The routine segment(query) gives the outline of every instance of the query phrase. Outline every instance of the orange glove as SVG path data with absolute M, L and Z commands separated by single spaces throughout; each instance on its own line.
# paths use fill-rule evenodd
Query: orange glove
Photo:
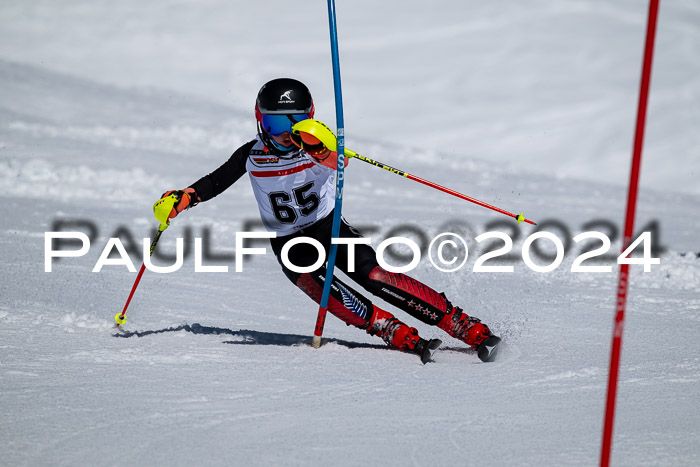
M 302 131 L 298 133 L 298 138 L 292 138 L 293 142 L 302 149 L 320 164 L 335 170 L 337 169 L 337 152 L 329 150 L 320 140 L 311 134 Z M 347 167 L 350 158 L 345 158 L 344 166 Z
M 169 220 L 175 217 L 184 210 L 196 205 L 199 201 L 194 189 L 190 187 L 183 190 L 171 190 L 161 195 L 161 199 L 174 194 L 179 200 L 174 206 L 168 217 Z

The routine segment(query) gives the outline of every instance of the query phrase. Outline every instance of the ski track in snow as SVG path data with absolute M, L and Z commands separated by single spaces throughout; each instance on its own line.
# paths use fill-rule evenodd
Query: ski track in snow
M 179 272 L 167 275 L 146 272 L 131 304 L 123 330 L 114 328 L 113 316 L 122 308 L 135 276 L 119 265 L 90 272 L 110 234 L 125 226 L 137 242 L 151 235 L 150 205 L 167 189 L 185 186 L 216 167 L 256 131 L 246 104 L 264 76 L 280 73 L 276 66 L 242 75 L 231 109 L 201 97 L 220 79 L 213 60 L 179 48 L 165 62 L 186 56 L 199 65 L 199 81 L 186 69 L 147 67 L 145 75 L 172 74 L 175 89 L 193 82 L 193 96 L 166 89 L 144 88 L 139 67 L 115 73 L 134 73 L 130 86 L 114 87 L 87 59 L 79 70 L 67 47 L 79 58 L 87 52 L 63 35 L 23 60 L 0 44 L 0 154 L 0 183 L 4 188 L 0 249 L 0 388 L 2 465 L 559 465 L 594 465 L 599 455 L 617 274 L 571 273 L 577 245 L 552 274 L 529 271 L 518 254 L 532 226 L 521 226 L 513 250 L 514 274 L 471 273 L 478 250 L 473 239 L 498 217 L 491 213 L 353 160 L 347 171 L 344 214 L 353 224 L 369 227 L 375 247 L 396 225 L 410 223 L 432 236 L 448 229 L 466 233 L 472 253 L 463 271 L 448 275 L 431 268 L 425 257 L 413 275 L 440 290 L 505 338 L 500 360 L 485 366 L 462 344 L 400 312 L 395 313 L 426 336 L 443 338 L 443 349 L 424 367 L 415 356 L 388 349 L 378 340 L 329 316 L 322 349 L 308 345 L 318 309 L 283 276 L 271 253 L 246 261 L 243 273 L 235 273 L 233 260 L 226 274 L 195 274 L 191 256 Z M 700 463 L 698 400 L 700 393 L 700 268 L 696 190 L 671 190 L 641 184 L 637 226 L 657 219 L 665 252 L 650 274 L 633 265 L 620 378 L 613 458 L 614 465 L 695 465 Z M 549 153 L 552 170 L 459 156 L 433 143 L 452 130 L 435 129 L 417 145 L 390 143 L 386 131 L 353 133 L 353 150 L 508 209 L 512 205 L 538 221 L 561 220 L 574 236 L 589 221 L 606 218 L 618 225 L 625 207 L 622 186 L 571 177 L 584 157 L 617 142 L 613 134 L 632 116 L 612 111 L 617 99 L 566 101 L 566 88 L 553 88 L 540 110 L 521 120 L 518 98 L 507 108 L 484 105 L 499 98 L 487 93 L 470 107 L 492 123 L 479 126 L 468 114 L 459 115 L 469 128 L 462 136 L 502 154 L 527 151 L 527 131 L 510 138 L 514 128 L 549 129 L 560 135 L 579 118 L 594 121 L 598 137 L 566 142 L 570 161 L 564 171 Z M 399 52 L 395 66 L 402 70 L 401 54 L 413 47 L 418 55 L 450 40 L 474 39 L 473 47 L 491 48 L 489 33 L 539 20 L 529 6 L 497 11 L 487 5 L 459 22 L 429 29 L 421 39 L 403 30 L 372 35 L 372 26 L 352 16 L 358 34 L 346 38 L 348 64 L 356 64 L 360 54 Z M 172 255 L 177 237 L 210 228 L 215 253 L 234 253 L 234 235 L 258 212 L 245 177 L 223 195 L 180 216 L 163 236 L 158 248 Z M 98 230 L 86 257 L 54 260 L 52 273 L 44 273 L 44 235 L 56 220 L 91 220 Z M 691 174 L 696 166 L 694 112 L 688 105 L 677 124 L 671 111 L 650 133 L 655 148 Z M 623 5 L 536 3 L 565 27 L 581 27 L 572 14 L 604 18 L 603 30 L 615 25 L 632 28 L 642 23 L 630 0 Z M 136 34 L 122 49 L 150 48 L 169 37 L 140 36 L 154 14 L 182 27 L 182 34 L 198 46 L 186 17 L 189 10 L 144 6 L 151 13 L 133 16 L 127 1 L 115 7 L 115 18 L 131 17 Z M 660 65 L 695 49 L 692 41 L 680 43 L 671 58 L 665 46 L 671 38 L 697 37 L 691 21 L 699 12 L 690 2 L 679 2 L 663 19 L 679 30 L 660 32 Z M 6 5 L 0 8 L 7 35 L 20 34 L 14 25 L 31 24 L 29 44 L 47 30 L 52 7 L 38 4 L 23 23 L 7 19 L 27 11 Z M 671 82 L 690 100 L 699 93 L 682 78 L 698 68 L 695 62 L 658 77 L 659 108 L 667 108 L 677 96 Z M 484 83 L 499 70 L 493 60 L 517 62 L 525 73 L 514 89 L 537 89 L 537 73 L 516 61 L 523 49 L 514 46 L 494 58 L 479 57 L 471 66 L 481 67 Z M 240 69 L 255 68 L 259 54 L 278 59 L 275 49 L 229 41 Z M 436 75 L 431 68 L 425 91 L 433 96 L 459 79 L 475 86 L 475 78 L 456 69 Z M 313 29 L 292 59 L 327 62 L 327 50 Z M 626 80 L 616 74 L 610 88 L 580 87 L 581 95 L 608 95 Z M 391 71 L 383 60 L 374 71 L 379 86 L 391 87 Z M 64 57 L 64 66 L 38 64 L 41 49 Z M 362 83 L 356 67 L 347 66 L 348 90 Z M 331 116 L 331 101 L 321 91 L 317 106 Z M 533 151 L 560 147 L 537 136 Z M 229 24 L 211 23 L 215 36 L 226 37 Z M 83 7 L 85 19 L 100 11 L 100 5 Z M 78 20 L 59 15 L 55 21 L 65 27 Z M 355 101 L 348 99 L 349 116 L 358 115 Z M 409 122 L 399 131 L 414 132 L 419 122 Z M 598 50 L 587 42 L 580 54 Z M 384 16 L 383 5 L 374 5 L 376 15 Z M 507 89 L 504 76 L 495 89 Z M 604 57 L 593 68 L 607 68 Z

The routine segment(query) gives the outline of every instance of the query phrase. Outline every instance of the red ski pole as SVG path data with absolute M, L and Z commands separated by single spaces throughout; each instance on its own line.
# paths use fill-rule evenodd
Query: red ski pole
M 174 206 L 180 202 L 182 194 L 172 193 L 162 198 L 155 203 L 153 207 L 155 217 L 160 223 L 158 230 L 151 243 L 149 256 L 152 256 L 156 246 L 163 232 L 168 228 L 174 207 Z M 125 313 L 143 275 L 146 266 L 144 261 L 140 269 L 125 305 L 122 312 L 115 315 L 116 326 L 118 327 L 126 322 Z
M 517 220 L 518 224 L 523 221 L 536 226 L 536 223 L 523 217 L 523 213 L 517 215 L 458 192 L 421 178 L 401 170 L 394 168 L 383 163 L 358 154 L 351 150 L 345 149 L 345 154 L 349 157 L 356 158 L 363 161 L 409 179 L 415 181 L 457 197 L 487 208 L 506 215 Z
M 395 168 L 383 163 L 361 155 L 347 148 L 344 148 L 344 155 L 348 158 L 356 158 L 370 164 L 409 179 L 439 190 L 462 199 L 487 208 L 516 219 L 518 224 L 523 221 L 536 226 L 536 223 L 524 217 L 524 212 L 517 215 L 458 192 L 429 181 Z M 308 133 L 315 137 L 327 148 L 333 152 L 337 151 L 337 139 L 331 130 L 323 123 L 317 120 L 307 119 L 295 124 L 293 128 L 293 134 Z
M 125 313 L 136 290 L 145 270 L 146 266 L 144 261 L 142 264 L 128 298 L 122 312 L 115 315 L 115 320 L 117 328 L 118 327 L 126 322 Z M 161 224 L 158 231 L 154 237 L 151 243 L 150 250 L 151 257 L 160 237 L 169 224 Z

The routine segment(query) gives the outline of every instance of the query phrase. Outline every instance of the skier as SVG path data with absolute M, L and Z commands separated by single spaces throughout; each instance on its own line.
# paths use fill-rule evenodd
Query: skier
M 271 246 L 286 276 L 318 304 L 321 300 L 326 270 L 323 265 L 312 273 L 297 273 L 285 267 L 280 258 L 282 249 L 287 241 L 303 236 L 317 239 L 329 252 L 334 205 L 336 155 L 310 134 L 292 132 L 292 125 L 314 117 L 314 106 L 311 94 L 304 84 L 294 79 L 280 78 L 264 84 L 258 94 L 255 107 L 258 133 L 256 138 L 237 149 L 223 165 L 185 189 L 168 191 L 161 198 L 173 195 L 180 200 L 175 204 L 170 217 L 221 194 L 248 171 L 263 223 L 268 231 L 277 233 L 271 240 Z M 500 339 L 492 334 L 488 327 L 450 302 L 445 295 L 404 274 L 389 272 L 378 265 L 373 247 L 358 243 L 354 248 L 354 272 L 348 269 L 348 245 L 338 245 L 336 265 L 355 282 L 370 292 L 427 324 L 434 325 L 473 348 L 482 361 L 493 361 Z M 334 277 L 327 310 L 349 325 L 353 325 L 381 338 L 389 345 L 401 350 L 418 354 L 424 363 L 430 360 L 432 353 L 441 343 L 439 339 L 425 340 L 420 337 L 416 328 L 410 327 L 389 312 L 380 308 L 347 284 Z M 318 259 L 318 249 L 307 243 L 298 243 L 287 252 L 290 262 L 298 267 L 312 266 Z M 358 238 L 362 235 L 342 218 L 339 237 Z

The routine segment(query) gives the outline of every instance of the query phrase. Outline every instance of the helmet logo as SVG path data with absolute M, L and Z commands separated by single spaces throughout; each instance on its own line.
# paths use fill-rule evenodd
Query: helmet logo
M 295 102 L 291 97 L 292 90 L 288 90 L 281 95 L 279 99 L 279 103 L 291 103 Z

